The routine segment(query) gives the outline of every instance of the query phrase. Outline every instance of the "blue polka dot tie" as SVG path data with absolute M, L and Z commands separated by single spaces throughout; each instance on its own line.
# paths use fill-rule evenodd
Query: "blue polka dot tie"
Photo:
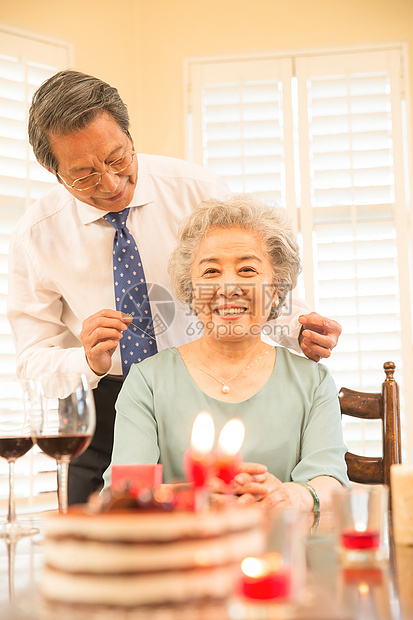
M 117 213 L 113 212 L 109 213 L 103 217 L 115 228 L 113 251 L 113 269 L 116 305 L 116 309 L 133 316 L 133 322 L 124 333 L 120 342 L 123 373 L 125 379 L 132 364 L 139 362 L 157 352 L 157 348 L 147 287 L 143 268 L 137 245 L 126 224 L 129 207 Z

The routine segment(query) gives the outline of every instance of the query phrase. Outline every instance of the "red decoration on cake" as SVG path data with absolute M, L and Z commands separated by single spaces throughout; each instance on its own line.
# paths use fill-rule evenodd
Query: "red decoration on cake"
M 111 468 L 111 487 L 115 489 L 120 488 L 124 488 L 128 485 L 132 493 L 138 494 L 142 489 L 154 489 L 159 487 L 162 483 L 162 478 L 163 466 L 160 464 L 147 464 L 117 465 L 113 464 Z

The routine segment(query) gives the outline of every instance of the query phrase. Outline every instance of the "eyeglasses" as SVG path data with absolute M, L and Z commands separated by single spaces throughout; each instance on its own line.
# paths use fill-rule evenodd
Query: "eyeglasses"
M 103 175 L 109 172 L 115 175 L 119 174 L 128 168 L 132 164 L 133 158 L 136 153 L 134 150 L 125 154 L 121 157 L 109 164 L 103 172 L 95 172 L 74 180 L 72 184 L 69 184 L 60 174 L 56 172 L 57 176 L 63 181 L 68 188 L 77 190 L 78 191 L 85 191 L 96 187 L 100 182 Z

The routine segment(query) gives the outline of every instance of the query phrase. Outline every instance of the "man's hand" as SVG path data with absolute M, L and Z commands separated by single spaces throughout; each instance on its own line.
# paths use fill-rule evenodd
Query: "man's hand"
M 321 359 L 330 357 L 332 349 L 336 346 L 342 329 L 339 323 L 333 320 L 321 316 L 314 311 L 306 315 L 302 315 L 297 319 L 303 326 L 299 338 L 299 344 L 304 354 L 309 358 L 317 362 Z
M 80 337 L 85 353 L 86 359 L 90 368 L 98 375 L 106 374 L 110 369 L 112 356 L 122 336 L 122 332 L 126 330 L 132 321 L 132 316 L 121 312 L 107 309 L 98 312 L 83 321 Z

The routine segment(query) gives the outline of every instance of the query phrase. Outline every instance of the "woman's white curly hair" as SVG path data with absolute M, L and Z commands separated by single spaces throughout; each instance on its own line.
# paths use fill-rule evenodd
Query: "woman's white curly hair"
M 202 202 L 196 210 L 182 222 L 179 229 L 177 245 L 169 258 L 168 269 L 171 278 L 173 291 L 177 299 L 191 305 L 193 293 L 191 278 L 192 264 L 201 241 L 213 227 L 229 229 L 236 227 L 248 230 L 255 234 L 261 239 L 273 269 L 273 284 L 278 288 L 278 302 L 276 307 L 272 307 L 268 319 L 273 319 L 280 315 L 287 293 L 295 287 L 301 268 L 298 245 L 291 227 L 282 209 L 264 204 L 250 195 L 240 194 L 223 201 L 213 199 Z

